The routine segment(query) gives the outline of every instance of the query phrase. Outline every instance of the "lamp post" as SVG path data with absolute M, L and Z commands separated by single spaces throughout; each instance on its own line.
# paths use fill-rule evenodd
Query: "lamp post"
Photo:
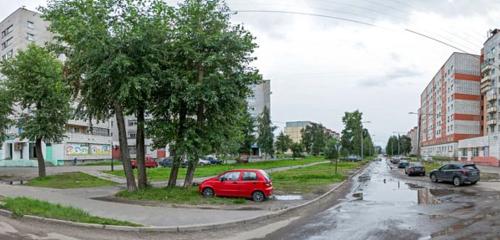
M 338 162 L 340 154 L 340 149 L 341 145 L 340 142 L 337 142 L 335 145 L 335 147 L 337 151 L 337 155 L 335 161 L 335 175 L 337 175 Z
M 362 124 L 365 123 L 371 123 L 371 121 L 363 121 L 365 122 L 361 122 L 361 130 L 360 134 L 361 142 L 361 160 L 364 160 L 364 137 L 363 135 L 364 129 Z

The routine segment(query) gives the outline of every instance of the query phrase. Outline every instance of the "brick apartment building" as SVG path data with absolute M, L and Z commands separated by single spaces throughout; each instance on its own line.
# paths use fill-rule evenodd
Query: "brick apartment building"
M 438 71 L 422 93 L 421 96 L 421 105 L 419 113 L 420 125 L 420 137 L 421 155 L 453 157 L 458 157 L 457 150 L 459 141 L 464 139 L 477 137 L 482 135 L 481 104 L 480 81 L 481 81 L 480 70 L 480 57 L 476 55 L 454 52 Z

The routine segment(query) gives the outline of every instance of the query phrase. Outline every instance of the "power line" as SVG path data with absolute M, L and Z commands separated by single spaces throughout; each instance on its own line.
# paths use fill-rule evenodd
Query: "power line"
M 344 17 L 340 17 L 322 14 L 295 11 L 277 10 L 236 10 L 235 14 L 240 13 L 269 13 L 288 14 L 318 17 L 331 19 L 349 22 L 368 26 L 373 27 L 384 28 L 375 24 L 359 20 Z M 431 36 L 406 28 L 405 27 L 404 31 L 411 33 L 424 38 L 429 39 L 436 42 L 464 53 L 468 53 L 468 52 L 460 48 L 448 43 Z

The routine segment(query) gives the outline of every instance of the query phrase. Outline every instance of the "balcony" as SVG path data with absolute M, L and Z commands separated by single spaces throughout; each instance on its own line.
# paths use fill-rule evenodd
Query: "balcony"
M 484 76 L 481 80 L 480 85 L 480 89 L 481 93 L 485 93 L 488 92 L 491 88 L 491 80 L 490 76 Z
M 497 94 L 493 92 L 488 92 L 486 95 L 487 102 L 488 101 L 496 101 L 497 99 Z
M 487 124 L 490 125 L 496 125 L 497 124 L 497 120 L 495 119 L 491 119 L 487 121 Z
M 492 68 L 493 70 L 493 65 L 492 67 L 491 63 L 489 63 L 483 62 L 485 63 L 481 63 L 481 73 L 489 72 Z
M 495 106 L 491 106 L 493 107 L 488 107 L 487 110 L 488 113 L 496 113 L 497 111 L 497 107 Z

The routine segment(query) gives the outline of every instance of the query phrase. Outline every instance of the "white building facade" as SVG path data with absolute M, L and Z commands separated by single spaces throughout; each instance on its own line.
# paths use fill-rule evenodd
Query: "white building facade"
M 80 162 L 85 161 L 94 161 L 106 159 L 111 159 L 112 148 L 112 140 L 110 134 L 110 121 L 89 123 L 89 121 L 79 120 L 70 120 L 66 125 L 66 136 L 62 142 L 58 143 L 54 143 L 42 142 L 42 152 L 47 163 L 51 165 L 60 165 L 71 164 L 75 158 Z M 23 8 L 19 8 L 1 22 L 0 23 L 0 29 L 1 33 L 0 38 L 1 45 L 0 50 L 1 61 L 12 57 L 32 43 L 42 46 L 53 39 L 53 35 L 47 30 L 49 23 L 40 18 L 40 14 Z M 0 166 L 38 166 L 34 141 L 29 139 L 20 139 L 19 135 L 23 129 L 12 126 L 7 132 L 8 136 L 7 140 L 0 144 Z M 18 112 L 21 110 L 15 107 L 13 111 Z

